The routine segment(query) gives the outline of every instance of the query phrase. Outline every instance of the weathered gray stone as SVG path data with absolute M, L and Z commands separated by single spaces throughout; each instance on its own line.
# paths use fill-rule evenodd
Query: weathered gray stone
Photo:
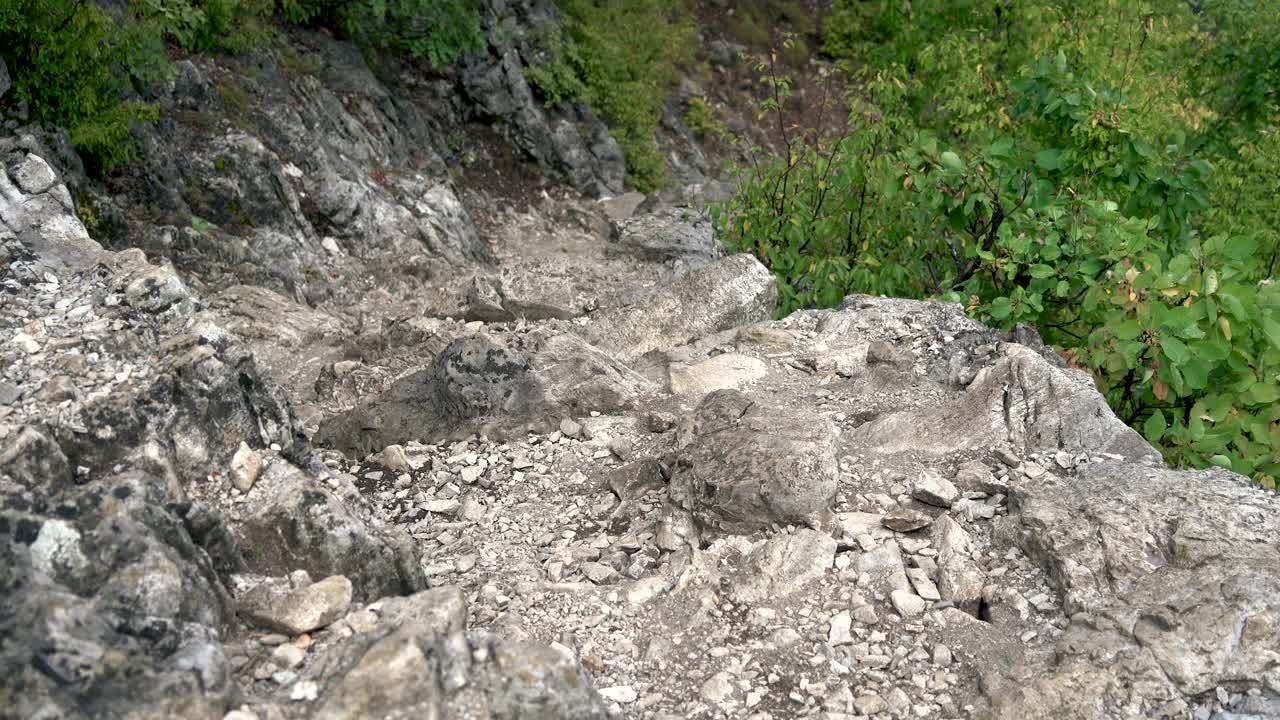
M 633 254 L 645 259 L 655 260 L 688 259 L 697 262 L 708 262 L 722 256 L 724 251 L 713 235 L 711 220 L 707 215 L 688 208 L 665 208 L 656 212 L 643 214 L 622 221 L 617 224 L 610 248 L 617 251 Z
M 562 417 L 634 407 L 637 400 L 653 390 L 650 382 L 575 335 L 542 328 L 513 336 L 507 343 L 486 335 L 465 336 L 453 342 L 437 357 L 432 368 L 409 375 L 393 384 L 383 395 L 321 425 L 318 442 L 352 452 L 366 453 L 393 443 L 468 434 L 481 424 L 491 429 L 549 429 Z
M 256 587 L 239 600 L 239 613 L 251 622 L 261 627 L 294 636 L 326 627 L 345 615 L 352 601 L 352 583 L 344 576 L 332 576 L 299 588 L 291 588 L 272 582 L 265 582 Z
M 401 527 L 375 527 L 359 504 L 346 504 L 323 484 L 288 463 L 272 462 L 260 476 L 249 496 L 250 511 L 232 524 L 239 543 L 245 550 L 246 567 L 253 573 L 278 576 L 297 569 L 305 569 L 314 576 L 343 575 L 351 581 L 355 599 L 365 603 L 384 596 L 410 593 L 426 589 L 426 581 L 409 538 Z
M 996 717 L 1072 718 L 1103 714 L 1110 707 L 1131 707 L 1135 715 L 1154 716 L 1161 707 L 1190 706 L 1219 686 L 1260 691 L 1260 707 L 1279 708 L 1280 686 L 1274 650 L 1280 643 L 1280 563 L 1272 549 L 1280 526 L 1280 501 L 1225 471 L 1183 472 L 1133 465 L 1086 465 L 1070 480 L 1028 481 L 1015 485 L 1006 532 L 1048 571 L 1073 619 L 1048 667 L 1032 663 L 993 679 L 992 697 Z M 1138 696 L 1122 688 L 1141 686 Z
M 836 432 L 829 420 L 814 417 L 802 409 L 774 407 L 754 403 L 736 390 L 719 390 L 705 397 L 692 418 L 693 434 L 691 444 L 681 453 L 672 475 L 669 496 L 672 505 L 692 513 L 697 523 L 707 529 L 731 532 L 750 532 L 772 524 L 814 523 L 819 514 L 828 511 L 835 493 L 838 471 L 835 458 Z
M 592 322 L 582 330 L 592 343 L 626 358 L 635 358 L 654 350 L 666 350 L 719 331 L 772 319 L 777 301 L 776 279 L 751 255 L 740 254 L 721 259 L 690 272 L 669 285 L 658 289 L 627 306 L 603 310 L 592 315 Z
M 923 470 L 913 486 L 911 496 L 922 502 L 939 507 L 949 508 L 960 494 L 955 485 L 931 470 Z

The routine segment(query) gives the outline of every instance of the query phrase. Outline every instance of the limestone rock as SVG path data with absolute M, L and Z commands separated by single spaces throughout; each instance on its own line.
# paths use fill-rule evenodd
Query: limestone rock
M 654 389 L 648 381 L 575 335 L 541 329 L 512 337 L 507 343 L 482 335 L 467 336 L 454 341 L 436 358 L 432 368 L 403 377 L 379 397 L 321 425 L 317 441 L 352 452 L 367 452 L 394 443 L 465 434 L 482 423 L 497 428 L 547 428 L 561 417 L 633 407 L 637 400 Z
M 332 576 L 299 588 L 289 588 L 273 582 L 263 582 L 239 600 L 239 613 L 249 621 L 261 627 L 294 636 L 324 628 L 345 615 L 352 602 L 352 584 L 345 576 Z
M 1032 664 L 1004 673 L 990 673 L 995 717 L 1069 718 L 1087 716 L 1122 703 L 1141 715 L 1181 713 L 1223 685 L 1258 691 L 1259 717 L 1276 712 L 1275 648 L 1280 641 L 1280 565 L 1269 546 L 1280 527 L 1279 501 L 1225 471 L 1182 472 L 1134 465 L 1089 465 L 1069 481 L 1027 482 L 1017 485 L 1007 532 L 1042 564 L 1060 589 L 1072 619 L 1053 659 L 1046 667 Z M 1141 682 L 1138 698 L 1119 688 Z
M 925 470 L 919 476 L 912 488 L 912 496 L 922 502 L 939 507 L 950 508 L 960 494 L 955 485 L 931 470 Z
M 742 389 L 750 384 L 767 376 L 768 370 L 767 364 L 759 359 L 735 353 L 724 353 L 689 366 L 681 367 L 672 367 L 670 371 L 670 382 L 672 394 L 699 397 L 716 390 L 727 389 Z
M 345 503 L 328 488 L 289 463 L 272 462 L 263 473 L 253 489 L 252 509 L 234 523 L 240 545 L 246 548 L 247 569 L 260 575 L 280 575 L 296 569 L 305 569 L 314 576 L 342 575 L 352 582 L 354 598 L 366 603 L 384 596 L 411 593 L 426 589 L 426 580 L 408 537 L 400 527 L 376 527 L 359 505 Z
M 591 322 L 583 331 L 588 340 L 606 350 L 627 358 L 636 358 L 654 350 L 666 350 L 719 331 L 771 319 L 777 302 L 776 281 L 766 268 L 750 255 L 741 254 L 723 258 L 684 275 L 668 286 L 659 288 L 630 305 L 603 310 L 592 315 Z
M 256 481 L 263 467 L 262 458 L 246 443 L 242 441 L 239 448 L 233 456 L 230 467 L 232 484 L 242 492 L 248 492 Z
M 691 259 L 705 263 L 721 257 L 724 251 L 714 237 L 710 217 L 688 208 L 665 208 L 656 212 L 643 214 L 623 220 L 617 224 L 610 248 L 618 251 L 637 255 L 645 259 L 656 260 Z
M 834 496 L 838 471 L 835 460 L 836 432 L 830 421 L 793 408 L 770 407 L 754 403 L 735 390 L 719 390 L 705 397 L 693 416 L 694 436 L 690 445 L 681 454 L 672 475 L 669 494 L 673 505 L 692 513 L 696 521 L 704 527 L 731 532 L 750 532 L 773 523 L 812 523 L 820 512 L 827 511 Z

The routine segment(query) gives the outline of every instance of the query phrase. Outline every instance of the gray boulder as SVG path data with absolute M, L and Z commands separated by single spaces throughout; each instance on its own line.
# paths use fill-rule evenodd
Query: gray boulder
M 1008 446 L 1021 456 L 1037 452 L 1108 452 L 1133 460 L 1158 459 L 1158 453 L 1139 435 L 1116 417 L 1085 372 L 1053 365 L 1038 352 L 1020 344 L 1001 344 L 994 364 L 981 369 L 963 392 L 940 407 L 933 406 L 884 415 L 858 430 L 858 442 L 886 452 L 917 450 L 939 456 L 967 451 Z
M 748 254 L 738 254 L 718 260 L 685 274 L 669 285 L 657 289 L 629 305 L 606 309 L 592 315 L 591 323 L 581 329 L 590 342 L 622 357 L 634 359 L 654 350 L 667 350 L 716 332 L 772 319 L 777 303 L 776 278 L 757 260 Z
M 615 225 L 609 250 L 634 255 L 649 261 L 687 260 L 697 263 L 705 263 L 723 256 L 725 251 L 714 237 L 710 218 L 706 214 L 685 208 L 664 208 L 652 213 L 638 215 L 622 220 Z
M 576 336 L 543 328 L 502 338 L 476 334 L 454 340 L 436 359 L 432 367 L 396 381 L 383 395 L 321 425 L 316 442 L 350 452 L 372 452 L 391 444 L 450 435 L 465 435 L 481 427 L 493 432 L 512 432 L 519 429 L 554 427 L 561 417 L 629 408 L 652 389 L 650 382 Z
M 836 489 L 839 474 L 835 456 L 839 437 L 831 422 L 800 409 L 757 404 L 736 390 L 720 390 L 705 396 L 692 418 L 687 446 L 681 452 L 672 473 L 668 499 L 673 510 L 690 513 L 702 529 L 733 533 L 750 533 L 773 524 L 815 524 L 820 514 L 829 511 Z
M 11 87 L 11 79 L 6 65 L 1 57 L 0 60 L 0 99 L 4 96 Z
M 427 584 L 411 540 L 402 528 L 376 526 L 366 509 L 352 497 L 346 502 L 312 476 L 285 462 L 273 462 L 268 465 L 247 497 L 250 510 L 242 516 L 233 518 L 233 531 L 243 552 L 246 570 L 260 575 L 281 576 L 300 569 L 314 577 L 345 576 L 353 587 L 352 596 L 359 602 L 370 602 L 383 596 L 408 594 L 425 589 Z
M 506 720 L 604 720 L 608 713 L 584 670 L 568 655 L 541 644 L 497 639 L 482 633 L 444 632 L 437 626 L 409 623 L 371 642 L 352 644 L 345 656 L 345 671 L 329 684 L 313 717 L 323 720 L 344 720 L 417 717 L 483 717 Z
M 82 270 L 92 266 L 103 248 L 91 238 L 76 214 L 71 194 L 54 169 L 40 156 L 29 151 L 28 147 L 37 141 L 32 138 L 9 138 L 0 139 L 0 248 L 14 240 L 25 248 L 25 253 L 16 257 L 5 251 L 6 268 L 0 274 L 18 273 L 26 279 L 37 279 L 47 272 L 58 274 L 71 270 Z
M 1182 717 L 1218 687 L 1232 687 L 1232 693 L 1255 692 L 1239 716 L 1272 717 L 1280 710 L 1280 679 L 1275 650 L 1280 644 L 1280 562 L 1273 549 L 1280 526 L 1280 499 L 1224 471 L 1185 472 L 1135 465 L 1088 465 L 1074 477 L 1023 482 L 1012 489 L 1005 536 L 1021 545 L 1047 572 L 1062 594 L 1071 622 L 1048 664 L 1028 663 L 1013 671 L 989 673 L 996 718 L 1078 718 L 1116 715 Z
M 209 557 L 189 531 L 180 505 L 160 480 L 135 472 L 82 485 L 55 482 L 63 471 L 59 462 L 35 468 L 0 467 L 0 562 L 6 570 L 0 585 L 0 635 L 0 697 L 6 698 L 5 716 L 86 718 L 107 717 L 162 718 L 169 717 L 220 718 L 237 692 L 219 639 L 234 623 L 233 607 Z M 55 473 L 42 488 L 13 492 L 11 482 L 30 486 L 30 471 Z M 30 431 L 18 435 L 17 442 L 30 444 Z M 1 457 L 13 447 L 6 441 Z

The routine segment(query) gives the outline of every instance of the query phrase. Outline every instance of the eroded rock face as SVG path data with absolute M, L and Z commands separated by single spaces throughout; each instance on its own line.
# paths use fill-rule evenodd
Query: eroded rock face
M 0 466 L 0 559 L 5 569 L 0 585 L 0 631 L 6 639 L 0 647 L 0 690 L 13 717 L 173 717 L 220 718 L 236 690 L 220 639 L 234 624 L 232 603 L 208 555 L 194 538 L 164 483 L 140 473 L 129 473 L 80 486 L 71 482 L 71 471 L 50 439 L 42 437 L 47 460 L 41 465 Z M 37 430 L 27 428 L 3 442 L 2 457 L 19 446 L 31 450 Z
M 1236 477 L 1222 471 L 1184 472 L 1134 465 L 1093 465 L 1069 478 L 1051 478 L 1014 487 L 1006 532 L 1048 570 L 1073 617 L 1048 668 L 1026 667 L 993 695 L 998 717 L 1076 718 L 1121 715 L 1179 717 L 1217 687 L 1239 684 L 1261 690 L 1241 713 L 1266 718 L 1280 711 L 1280 677 L 1275 649 L 1280 646 L 1280 566 L 1272 547 L 1280 525 L 1276 502 Z M 1120 687 L 1142 687 L 1138 696 Z

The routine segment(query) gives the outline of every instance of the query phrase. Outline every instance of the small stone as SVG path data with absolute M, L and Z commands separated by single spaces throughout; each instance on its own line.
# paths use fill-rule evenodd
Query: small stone
M 482 466 L 477 465 L 465 467 L 461 471 L 461 478 L 464 483 L 470 485 L 475 484 L 484 474 L 487 468 Z
M 852 644 L 854 639 L 851 633 L 852 618 L 849 612 L 841 612 L 833 617 L 830 623 L 828 639 L 828 644 L 834 647 L 842 645 Z
M 878 340 L 870 343 L 867 348 L 866 355 L 866 362 L 868 365 L 881 364 L 893 364 L 896 355 L 894 346 L 889 342 L 882 340 Z
M 890 596 L 891 601 L 900 616 L 904 618 L 917 616 L 923 613 L 927 607 L 927 603 L 920 597 L 914 593 L 904 590 L 894 590 Z
M 960 494 L 955 485 L 931 470 L 926 470 L 921 473 L 912 490 L 912 497 L 922 502 L 939 507 L 950 508 Z
M 868 604 L 855 608 L 852 612 L 853 619 L 863 625 L 875 625 L 878 621 L 878 617 L 873 606 Z
M 40 344 L 31 336 L 25 333 L 18 333 L 13 337 L 11 342 L 21 351 L 27 354 L 34 354 L 40 352 Z
M 998 448 L 993 453 L 998 460 L 1010 468 L 1015 468 L 1021 464 L 1021 459 L 1016 455 L 1010 451 L 1004 448 Z
M 629 459 L 633 451 L 633 445 L 631 441 L 625 438 L 618 437 L 611 439 L 608 443 L 608 448 L 611 453 L 620 460 L 625 461 Z
M 1034 462 L 1028 462 L 1023 465 L 1023 472 L 1026 477 L 1030 479 L 1037 479 L 1045 475 L 1047 471 L 1044 467 Z
M 952 653 L 948 646 L 941 644 L 936 644 L 933 649 L 932 660 L 934 664 L 943 667 L 951 666 L 953 659 Z
M 616 581 L 619 575 L 617 571 L 605 564 L 592 561 L 582 563 L 580 569 L 584 576 L 594 584 L 608 584 Z
M 272 654 L 272 660 L 276 665 L 282 669 L 291 669 L 302 663 L 306 655 L 306 651 L 291 644 L 283 644 L 276 647 Z
M 240 604 L 241 614 L 257 625 L 293 636 L 325 627 L 345 615 L 351 604 L 353 587 L 351 583 L 345 576 L 332 576 L 302 588 L 283 591 L 269 583 L 263 583 L 246 594 Z
M 315 700 L 318 696 L 318 684 L 314 681 L 301 681 L 292 686 L 290 693 L 290 699 L 297 702 L 307 702 Z
M 888 706 L 884 699 L 877 695 L 872 694 L 858 697 L 854 701 L 854 706 L 858 714 L 869 716 L 884 712 L 888 710 Z
M 908 578 L 916 592 L 921 598 L 927 601 L 936 601 L 942 599 L 936 586 L 925 571 L 917 567 L 905 569 Z
M 288 642 L 289 637 L 285 635 L 277 633 L 273 633 L 271 634 L 265 635 L 258 639 L 258 641 L 261 645 L 268 646 L 276 646 Z
M 564 437 L 571 438 L 576 438 L 581 434 L 582 430 L 581 424 L 570 418 L 565 418 L 560 421 L 559 430 Z
M 621 704 L 627 704 L 634 703 L 638 698 L 638 692 L 632 687 L 628 685 L 621 685 L 601 689 L 597 692 L 603 697 L 614 702 Z
M 381 455 L 380 461 L 384 468 L 393 473 L 406 473 L 411 472 L 412 468 L 408 460 L 403 447 L 397 444 L 393 444 L 385 447 Z
M 233 710 L 223 715 L 223 720 L 259 720 L 257 715 L 247 711 L 241 710 Z
M 890 512 L 883 516 L 881 522 L 883 526 L 897 532 L 905 533 L 914 531 L 929 526 L 933 521 L 932 517 L 922 512 L 906 508 L 902 508 Z
M 263 467 L 263 462 L 259 454 L 246 443 L 242 441 L 238 449 L 232 458 L 230 478 L 233 486 L 242 492 L 246 493 L 250 491 L 260 474 Z
M 701 696 L 709 702 L 717 704 L 722 702 L 731 697 L 733 690 L 730 676 L 724 672 L 718 672 L 702 684 L 700 691 Z

